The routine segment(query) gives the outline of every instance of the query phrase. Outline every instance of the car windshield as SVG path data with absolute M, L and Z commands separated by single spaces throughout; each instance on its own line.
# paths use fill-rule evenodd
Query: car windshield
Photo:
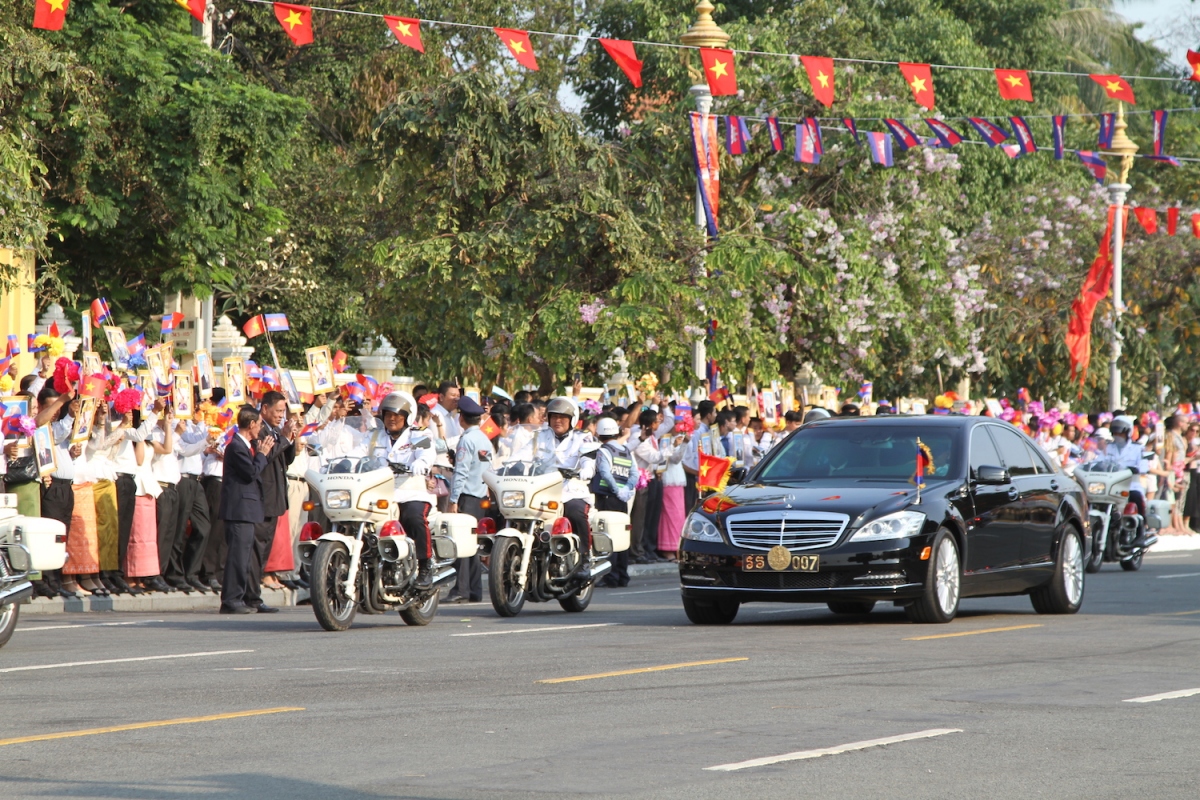
M 802 428 L 792 435 L 767 461 L 753 478 L 759 482 L 772 483 L 826 479 L 886 480 L 907 481 L 913 478 L 916 466 L 918 440 L 929 448 L 933 463 L 927 478 L 952 477 L 961 474 L 959 439 L 962 432 L 955 428 L 912 425 L 889 426 L 850 424 L 826 424 Z
M 546 426 L 522 425 L 513 426 L 509 433 L 498 441 L 497 454 L 502 463 L 497 473 L 503 476 L 533 476 L 547 474 L 557 470 L 556 442 L 552 431 Z

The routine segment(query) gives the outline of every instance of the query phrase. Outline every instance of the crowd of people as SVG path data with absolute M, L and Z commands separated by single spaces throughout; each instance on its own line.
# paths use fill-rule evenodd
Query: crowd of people
M 343 391 L 317 395 L 300 408 L 269 386 L 240 409 L 229 408 L 219 386 L 207 400 L 195 394 L 191 419 L 178 419 L 167 396 L 147 404 L 140 390 L 117 391 L 105 400 L 89 404 L 76 385 L 62 385 L 47 358 L 35 374 L 11 376 L 11 393 L 27 402 L 29 425 L 50 430 L 55 451 L 53 472 L 37 474 L 33 431 L 4 425 L 4 491 L 17 495 L 19 513 L 61 520 L 67 530 L 68 563 L 35 583 L 36 593 L 44 597 L 185 592 L 237 594 L 230 607 L 271 612 L 261 599 L 261 589 L 308 588 L 298 555 L 299 531 L 308 520 L 323 521 L 320 506 L 304 474 L 340 458 L 372 456 L 404 463 L 407 469 L 427 476 L 427 490 L 398 500 L 405 528 L 424 528 L 424 562 L 428 561 L 428 509 L 499 518 L 499 505 L 489 500 L 482 473 L 502 466 L 538 435 L 546 437 L 557 464 L 580 482 L 564 492 L 567 518 L 586 534 L 588 502 L 606 510 L 627 510 L 631 518 L 631 547 L 616 557 L 603 585 L 628 584 L 628 565 L 675 561 L 687 511 L 697 503 L 701 454 L 727 459 L 734 469 L 753 467 L 783 436 L 808 422 L 835 414 L 895 413 L 887 403 L 862 408 L 849 402 L 835 412 L 816 408 L 782 411 L 770 424 L 751 407 L 702 400 L 695 405 L 662 396 L 641 394 L 627 406 L 580 399 L 577 389 L 559 397 L 538 397 L 527 391 L 468 397 L 453 380 L 374 398 Z M 1035 402 L 982 410 L 1022 428 L 1066 469 L 1129 448 L 1128 464 L 1138 470 L 1133 493 L 1171 502 L 1171 532 L 1188 532 L 1200 509 L 1200 420 L 1178 413 L 1168 417 L 1048 412 Z M 263 459 L 252 519 L 242 519 L 243 496 L 230 508 L 228 449 L 240 436 L 250 460 Z M 479 559 L 459 563 L 459 580 L 447 600 L 467 602 L 482 600 Z M 410 446 L 418 434 L 425 447 Z M 76 424 L 82 412 L 89 424 Z

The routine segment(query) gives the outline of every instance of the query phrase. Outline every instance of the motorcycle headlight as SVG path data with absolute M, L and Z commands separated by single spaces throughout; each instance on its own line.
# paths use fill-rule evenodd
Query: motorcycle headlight
M 901 511 L 881 517 L 863 526 L 851 536 L 849 541 L 863 541 L 882 540 L 906 538 L 917 535 L 923 528 L 926 518 L 924 513 L 912 511 Z
M 1087 484 L 1087 494 L 1105 494 L 1107 489 L 1107 484 L 1100 482 L 1096 482 Z
M 723 540 L 719 531 L 713 522 L 701 514 L 692 514 L 686 520 L 683 532 L 683 538 L 697 541 L 714 542 L 722 542 Z
M 519 508 L 525 506 L 525 495 L 524 491 L 505 491 L 501 493 L 501 506 L 504 508 Z
M 351 494 L 349 490 L 332 490 L 326 492 L 325 499 L 325 507 L 331 509 L 346 509 L 350 507 L 351 499 Z

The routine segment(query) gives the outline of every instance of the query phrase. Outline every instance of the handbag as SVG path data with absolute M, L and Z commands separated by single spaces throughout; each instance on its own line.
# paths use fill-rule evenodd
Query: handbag
M 449 482 L 443 475 L 429 475 L 426 480 L 427 488 L 436 498 L 449 497 Z
M 6 473 L 3 478 L 7 488 L 39 481 L 41 477 L 37 464 L 33 455 L 29 455 L 8 459 L 6 466 Z

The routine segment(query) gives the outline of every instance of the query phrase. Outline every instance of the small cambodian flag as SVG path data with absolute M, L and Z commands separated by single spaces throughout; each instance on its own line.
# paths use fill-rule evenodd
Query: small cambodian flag
M 46 347 L 37 347 L 35 343 L 37 334 L 31 333 L 27 335 L 27 351 L 31 354 L 43 351 L 47 349 Z
M 161 333 L 164 335 L 173 332 L 177 326 L 184 318 L 184 314 L 175 311 L 174 313 L 164 314 L 161 320 Z
M 1165 137 L 1165 131 L 1168 119 L 1168 111 L 1164 110 L 1157 110 L 1152 112 L 1153 126 L 1153 141 L 1152 154 L 1155 156 L 1163 156 L 1164 143 Z
M 1115 121 L 1116 115 L 1113 113 L 1102 113 L 1098 115 L 1099 125 L 1098 145 L 1100 150 L 1106 150 L 1112 147 L 1115 130 Z
M 920 145 L 920 140 L 912 130 L 896 119 L 889 118 L 882 121 L 891 131 L 903 150 Z
M 888 133 L 882 132 L 867 132 L 866 136 L 874 163 L 887 167 L 893 166 L 892 136 Z
M 1054 151 L 1056 160 L 1062 160 L 1064 155 L 1065 126 L 1068 116 L 1062 115 L 1052 117 Z
M 1031 130 L 1024 118 L 1016 116 L 1010 117 L 1010 121 L 1013 127 L 1013 131 L 1022 152 L 1025 154 L 1036 152 L 1037 148 Z
M 263 319 L 265 323 L 266 330 L 270 332 L 281 332 L 290 330 L 290 326 L 286 314 L 282 313 L 264 314 Z
M 299 437 L 305 437 L 317 432 L 320 426 L 319 423 L 312 422 L 305 425 L 298 434 Z
M 926 124 L 934 134 L 942 147 L 950 148 L 962 142 L 962 136 L 950 126 L 946 123 L 940 120 L 930 118 L 924 120 Z
M 726 135 L 726 144 L 728 152 L 732 155 L 741 155 L 745 153 L 747 144 L 750 138 L 750 134 L 747 123 L 743 117 L 730 115 L 725 117 Z
M 861 144 L 860 137 L 857 128 L 855 120 L 851 118 L 843 118 L 843 123 L 854 138 L 856 144 Z
M 990 122 L 982 118 L 968 118 L 969 123 L 975 128 L 989 147 L 994 147 L 1004 142 L 1009 136 L 1001 127 Z
M 1077 154 L 1081 161 L 1096 180 L 1102 183 L 1106 175 L 1107 170 L 1107 166 L 1103 159 L 1096 152 L 1079 150 Z
M 137 336 L 127 342 L 127 347 L 131 356 L 141 355 L 146 351 L 145 337 L 144 333 Z
M 92 301 L 91 310 L 93 325 L 99 329 L 104 323 L 112 321 L 112 316 L 108 301 L 102 297 Z
M 21 350 L 19 346 L 19 337 L 15 334 L 9 334 L 7 337 L 7 356 L 15 356 L 20 354 Z
M 783 151 L 784 147 L 784 142 L 779 123 L 777 118 L 772 117 L 768 117 L 766 123 L 773 150 L 777 152 Z

